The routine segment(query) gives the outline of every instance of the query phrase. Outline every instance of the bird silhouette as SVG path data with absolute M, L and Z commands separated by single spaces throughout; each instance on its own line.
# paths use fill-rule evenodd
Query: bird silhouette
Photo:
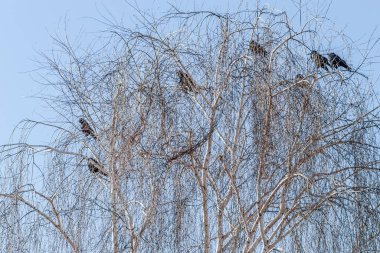
M 255 54 L 260 55 L 265 57 L 269 54 L 268 53 L 264 48 L 264 47 L 252 39 L 249 44 L 249 49 Z
M 179 84 L 182 90 L 188 93 L 189 92 L 197 92 L 197 86 L 194 81 L 189 74 L 181 70 L 179 70 L 177 71 L 177 75 L 179 78 Z
M 103 166 L 96 160 L 92 158 L 88 158 L 88 166 L 89 170 L 93 173 L 98 173 L 107 177 L 108 177 L 108 173 L 106 173 Z
M 318 53 L 317 51 L 313 50 L 312 50 L 310 54 L 311 59 L 313 60 L 316 67 L 318 68 L 322 68 L 326 70 L 327 71 L 329 71 L 330 70 L 326 67 L 329 66 L 331 67 L 329 63 L 327 58 Z
M 79 122 L 81 125 L 81 131 L 86 135 L 84 136 L 89 136 L 89 135 L 95 139 L 96 141 L 97 139 L 97 137 L 94 131 L 85 119 L 81 118 L 80 117 Z
M 336 54 L 334 53 L 329 53 L 328 55 L 330 62 L 330 63 L 332 67 L 337 68 L 340 66 L 350 71 L 352 70 L 345 61 Z

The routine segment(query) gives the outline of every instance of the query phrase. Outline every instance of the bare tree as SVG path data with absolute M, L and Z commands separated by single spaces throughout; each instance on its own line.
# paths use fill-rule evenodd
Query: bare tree
M 91 47 L 79 48 L 68 41 L 57 39 L 58 53 L 46 56 L 44 76 L 49 93 L 44 99 L 57 114 L 57 122 L 24 121 L 25 134 L 20 142 L 3 146 L 3 179 L 1 185 L 1 249 L 5 252 L 96 252 L 365 252 L 380 251 L 379 196 L 379 144 L 377 139 L 379 108 L 369 81 L 354 67 L 348 71 L 333 68 L 328 72 L 318 67 L 308 55 L 313 49 L 322 54 L 329 52 L 328 43 L 320 38 L 314 18 L 297 29 L 293 27 L 286 13 L 276 13 L 263 9 L 223 14 L 202 11 L 196 12 L 173 11 L 157 20 L 144 16 L 144 23 L 136 30 L 110 23 L 107 31 Z M 36 145 L 26 142 L 29 131 L 42 125 L 54 131 L 50 145 Z M 78 121 L 81 117 L 94 138 L 85 133 Z M 260 47 L 260 53 L 252 52 L 252 40 Z M 367 58 L 363 57 L 360 67 L 367 65 Z

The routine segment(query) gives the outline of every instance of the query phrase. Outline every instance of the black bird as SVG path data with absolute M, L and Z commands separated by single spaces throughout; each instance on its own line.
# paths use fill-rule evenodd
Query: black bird
M 89 170 L 93 173 L 98 173 L 107 177 L 108 177 L 108 175 L 105 171 L 103 166 L 96 160 L 92 158 L 88 158 L 88 166 Z
M 334 53 L 329 53 L 328 55 L 330 62 L 330 63 L 332 67 L 337 68 L 340 66 L 350 71 L 352 70 L 345 61 L 336 54 Z
M 326 70 L 327 71 L 329 71 L 327 67 L 327 66 L 331 66 L 330 65 L 327 58 L 318 53 L 317 51 L 313 50 L 312 50 L 310 54 L 310 56 L 314 62 L 317 68 L 322 68 Z
M 268 53 L 264 48 L 264 47 L 252 39 L 249 44 L 249 49 L 255 54 L 260 55 L 265 57 L 269 54 Z
M 81 125 L 81 131 L 86 135 L 84 136 L 89 136 L 89 135 L 93 137 L 96 141 L 97 139 L 97 137 L 94 131 L 90 126 L 86 120 L 82 118 L 81 119 L 80 117 L 79 122 Z
M 178 69 L 177 74 L 179 78 L 179 84 L 183 91 L 188 92 L 197 92 L 197 86 L 194 81 L 191 77 L 190 75 L 185 72 L 181 70 L 179 70 Z

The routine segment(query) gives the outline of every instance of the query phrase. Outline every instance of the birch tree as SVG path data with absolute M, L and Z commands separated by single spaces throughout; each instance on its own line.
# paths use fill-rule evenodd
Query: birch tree
M 0 243 L 2 252 L 279 252 L 374 252 L 380 250 L 379 197 L 379 147 L 378 138 L 379 106 L 369 78 L 364 75 L 370 64 L 367 52 L 342 44 L 343 51 L 336 51 L 320 32 L 334 32 L 318 26 L 320 20 L 313 19 L 299 26 L 294 26 L 287 14 L 258 9 L 224 14 L 205 11 L 192 12 L 172 11 L 159 18 L 144 17 L 134 29 L 111 23 L 90 45 L 75 45 L 68 39 L 56 39 L 57 48 L 43 57 L 41 75 L 48 93 L 41 97 L 56 115 L 53 121 L 22 121 L 19 128 L 23 129 L 19 142 L 2 146 L 2 154 Z M 319 68 L 308 55 L 313 49 L 324 55 L 333 51 L 343 57 L 351 67 L 350 71 L 343 68 Z M 42 128 L 53 135 L 48 143 L 29 143 L 29 132 Z M 350 62 L 350 55 L 361 55 L 360 61 Z M 84 130 L 81 119 L 89 126 Z

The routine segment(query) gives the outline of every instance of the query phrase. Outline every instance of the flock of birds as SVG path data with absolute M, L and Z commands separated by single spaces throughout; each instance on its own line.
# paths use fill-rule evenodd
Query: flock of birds
M 315 64 L 317 68 L 322 68 L 326 70 L 327 71 L 329 71 L 330 70 L 326 67 L 329 66 L 335 68 L 342 67 L 349 71 L 352 71 L 351 67 L 340 57 L 336 54 L 334 53 L 330 53 L 328 54 L 329 60 L 325 57 L 314 50 L 312 50 L 310 54 L 311 57 Z
M 98 173 L 107 177 L 108 177 L 108 173 L 105 172 L 104 168 L 96 159 L 92 158 L 88 158 L 87 160 L 87 164 L 89 169 L 92 173 Z M 81 118 L 80 117 L 79 121 L 81 128 L 82 133 L 86 136 L 90 136 L 96 140 L 97 142 L 98 138 L 94 130 L 93 129 L 85 119 Z
M 310 56 L 317 68 L 322 68 L 326 70 L 326 72 L 330 70 L 326 67 L 328 66 L 334 68 L 342 67 L 349 71 L 352 71 L 351 67 L 347 64 L 345 60 L 344 60 L 336 54 L 334 53 L 329 53 L 328 55 L 329 59 L 314 50 L 313 49 L 309 55 L 311 55 Z M 251 40 L 249 44 L 249 49 L 255 54 L 265 57 L 269 54 L 268 53 L 262 45 L 253 40 Z
M 327 54 L 329 59 L 313 49 L 309 55 L 317 68 L 321 68 L 327 71 L 329 71 L 328 67 L 337 69 L 338 67 L 342 67 L 349 71 L 352 71 L 351 67 L 345 61 L 335 53 L 331 53 Z M 177 75 L 179 78 L 179 85 L 184 92 L 189 93 L 197 93 L 199 88 L 193 79 L 189 74 L 182 70 L 178 70 Z M 89 170 L 93 173 L 98 173 L 104 176 L 108 177 L 108 173 L 104 169 L 104 168 L 96 159 L 92 158 L 87 158 L 87 163 Z M 81 130 L 84 135 L 92 137 L 95 141 L 99 140 L 95 132 L 86 120 L 80 117 L 79 122 L 81 126 Z M 249 44 L 249 48 L 251 52 L 255 54 L 263 57 L 267 57 L 268 53 L 262 45 L 253 40 L 251 40 Z M 296 81 L 305 78 L 299 73 L 296 77 Z
M 352 69 L 341 57 L 334 53 L 327 54 L 328 58 L 314 50 L 312 50 L 309 54 L 314 63 L 317 68 L 321 68 L 329 72 L 329 67 L 333 69 L 337 69 L 338 67 L 342 67 L 351 72 Z M 189 74 L 182 70 L 178 70 L 177 75 L 179 78 L 179 84 L 182 90 L 187 93 L 192 92 L 196 93 L 199 88 L 195 82 Z M 267 50 L 261 45 L 257 41 L 251 40 L 249 44 L 249 50 L 253 53 L 259 56 L 263 57 L 267 57 L 269 54 Z M 296 77 L 297 81 L 297 76 L 304 78 L 299 73 Z

